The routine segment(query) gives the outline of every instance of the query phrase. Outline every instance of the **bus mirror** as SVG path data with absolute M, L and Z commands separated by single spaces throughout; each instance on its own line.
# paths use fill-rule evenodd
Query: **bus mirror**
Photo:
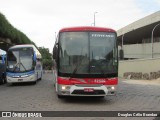
M 34 53 L 33 60 L 35 63 L 36 61 L 36 53 Z
M 57 54 L 58 56 L 57 51 L 58 53 L 58 48 L 55 46 L 53 49 L 53 59 L 57 59 Z M 57 43 L 57 45 L 58 45 L 58 44 Z
M 123 49 L 120 49 L 119 53 L 120 59 L 121 60 L 125 59 L 124 58 L 124 53 Z
M 4 55 L 2 55 L 2 63 L 5 64 L 5 60 L 6 56 Z
M 55 44 L 56 48 L 58 48 L 58 43 Z

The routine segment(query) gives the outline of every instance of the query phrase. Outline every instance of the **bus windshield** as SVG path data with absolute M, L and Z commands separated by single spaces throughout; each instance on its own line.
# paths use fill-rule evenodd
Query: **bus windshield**
M 15 49 L 11 49 L 8 51 L 7 58 L 7 71 L 14 72 L 24 72 L 29 71 L 33 69 L 33 49 L 31 48 L 17 48 Z
M 117 73 L 118 70 L 117 57 L 116 33 L 102 32 L 62 32 L 61 34 L 60 32 L 59 49 L 59 72 L 62 73 L 73 74 L 71 73 L 80 74 L 102 74 Z

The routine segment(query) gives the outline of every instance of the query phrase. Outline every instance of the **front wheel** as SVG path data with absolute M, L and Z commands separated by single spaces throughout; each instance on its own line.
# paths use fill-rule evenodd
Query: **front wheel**
M 8 87 L 13 85 L 13 83 L 9 83 L 7 82 L 6 86 Z
M 34 85 L 37 84 L 37 80 L 31 83 Z
M 58 98 L 61 99 L 65 97 L 61 95 L 57 95 Z
M 6 83 L 6 78 L 3 74 L 2 79 L 2 81 L 0 83 L 2 84 Z
M 7 80 L 5 75 L 4 77 L 3 80 L 4 78 L 4 83 L 7 83 Z
M 0 84 L 4 84 L 4 78 L 2 76 L 2 81 L 1 79 Z

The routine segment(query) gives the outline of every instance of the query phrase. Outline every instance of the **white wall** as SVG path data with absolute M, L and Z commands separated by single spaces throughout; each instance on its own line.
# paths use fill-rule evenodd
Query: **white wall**
M 150 75 L 150 72 L 156 72 L 160 70 L 160 58 L 156 58 L 152 59 L 142 59 L 128 60 L 120 61 L 119 64 L 119 77 L 123 77 L 123 74 L 126 72 L 136 72 L 149 73 Z
M 124 58 L 151 58 L 152 56 L 152 54 L 151 43 L 146 43 L 142 44 L 136 44 L 126 45 L 122 46 L 124 47 Z M 155 58 L 160 57 L 160 42 L 155 42 L 157 43 L 153 43 L 153 57 Z

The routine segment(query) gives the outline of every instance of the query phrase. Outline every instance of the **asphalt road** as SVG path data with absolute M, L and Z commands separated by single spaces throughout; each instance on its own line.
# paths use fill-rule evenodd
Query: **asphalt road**
M 54 82 L 53 78 L 54 78 L 52 74 L 47 73 L 43 75 L 43 79 L 40 81 L 38 81 L 36 85 L 31 84 L 27 83 L 23 84 L 15 84 L 11 86 L 7 86 L 6 84 L 2 85 L 0 85 L 0 111 L 160 111 L 160 85 L 153 85 L 139 84 L 141 85 L 135 84 L 130 84 L 125 82 L 124 83 L 122 79 L 119 80 L 118 92 L 116 96 L 111 96 L 103 98 L 85 97 L 71 97 L 64 99 L 58 99 L 55 93 L 54 86 Z M 85 118 L 81 117 L 75 118 L 66 118 L 61 117 L 57 118 L 41 118 L 44 119 L 50 119 L 71 120 L 69 119 L 77 120 L 81 120 L 85 119 L 90 120 L 104 120 L 108 119 L 121 120 L 131 119 L 142 120 L 140 119 L 147 120 L 153 120 L 151 119 L 159 120 L 152 117 L 153 118 L 148 117 L 142 118 L 143 117 L 135 118 L 127 118 L 121 117 L 117 118 L 111 117 L 113 118 L 97 117 L 95 118 L 91 117 Z M 7 119 L 11 119 L 12 120 L 14 118 L 5 118 Z M 35 118 L 29 118 L 32 119 L 37 119 Z M 3 119 L 1 117 L 0 120 Z

